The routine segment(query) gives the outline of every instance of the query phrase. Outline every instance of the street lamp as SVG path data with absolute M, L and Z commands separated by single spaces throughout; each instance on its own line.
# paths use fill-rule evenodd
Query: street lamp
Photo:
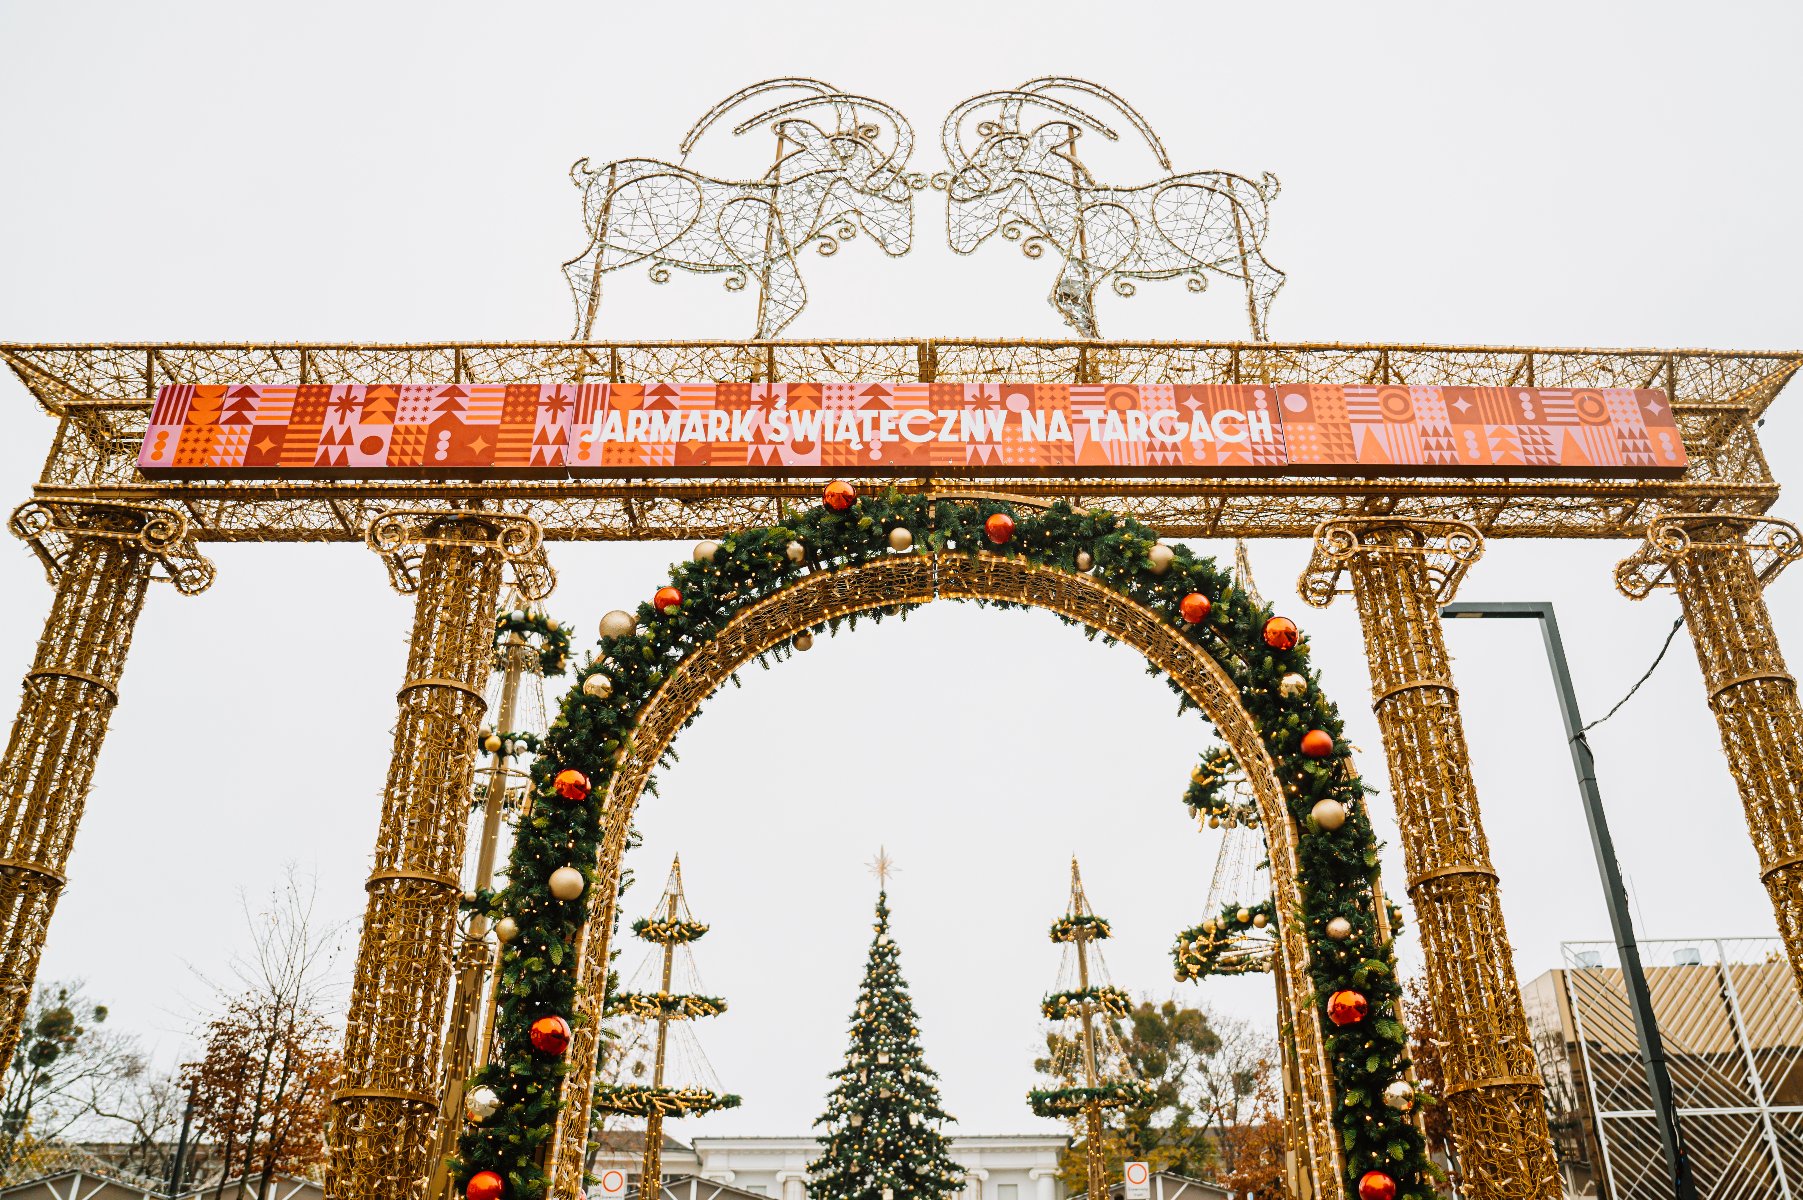
M 1631 1010 L 1675 1200 L 1696 1200 L 1697 1195 L 1680 1131 L 1666 1058 L 1631 920 L 1621 876 L 1595 776 L 1594 760 L 1582 723 L 1553 607 L 1548 602 L 1461 602 L 1442 607 L 1442 618 L 1522 618 L 1538 620 L 1547 652 L 1618 951 Z

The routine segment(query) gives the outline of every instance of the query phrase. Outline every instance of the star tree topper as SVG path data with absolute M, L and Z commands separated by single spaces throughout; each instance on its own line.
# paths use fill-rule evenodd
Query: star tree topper
M 894 860 L 887 855 L 886 848 L 880 846 L 878 854 L 868 863 L 869 872 L 878 879 L 880 889 L 885 890 L 888 878 L 900 870 L 894 865 Z

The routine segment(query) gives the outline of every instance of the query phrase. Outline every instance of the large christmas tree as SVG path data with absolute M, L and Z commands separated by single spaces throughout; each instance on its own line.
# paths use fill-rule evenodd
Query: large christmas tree
M 890 936 L 886 890 L 879 893 L 873 939 L 851 1029 L 850 1047 L 825 1111 L 816 1123 L 829 1131 L 819 1138 L 824 1151 L 808 1168 L 813 1178 L 808 1190 L 813 1200 L 941 1200 L 962 1188 L 965 1173 L 946 1155 L 948 1141 L 936 1124 L 950 1119 L 940 1106 L 935 1073 L 923 1062 L 915 1013 L 898 962 L 898 950 Z

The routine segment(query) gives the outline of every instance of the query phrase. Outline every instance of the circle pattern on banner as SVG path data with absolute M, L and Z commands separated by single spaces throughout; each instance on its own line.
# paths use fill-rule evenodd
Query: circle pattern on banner
M 1125 1176 L 1128 1183 L 1139 1184 L 1147 1182 L 1149 1178 L 1149 1171 L 1148 1164 L 1141 1162 L 1130 1162 L 1126 1166 Z

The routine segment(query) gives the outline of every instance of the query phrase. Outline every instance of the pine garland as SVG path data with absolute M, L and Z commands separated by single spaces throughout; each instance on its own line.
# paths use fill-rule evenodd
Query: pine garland
M 1087 988 L 1075 989 L 1049 994 L 1042 1000 L 1042 1013 L 1047 1020 L 1058 1021 L 1081 1015 L 1084 1000 L 1092 1004 L 1092 1011 L 1106 1018 L 1123 1018 L 1131 1014 L 1134 1003 L 1125 992 L 1112 986 L 1092 986 Z
M 1269 970 L 1268 964 L 1255 966 L 1247 962 L 1225 958 L 1226 953 L 1240 943 L 1241 936 L 1253 929 L 1270 927 L 1275 935 L 1276 911 L 1273 901 L 1267 900 L 1252 905 L 1226 904 L 1218 916 L 1179 933 L 1172 951 L 1177 980 L 1184 981 L 1215 975 L 1237 975 Z
M 667 1117 L 680 1117 L 739 1107 L 742 1101 L 737 1094 L 721 1094 L 699 1087 L 681 1088 L 655 1087 L 639 1084 L 605 1084 L 597 1087 L 594 1102 L 595 1107 L 627 1115 L 645 1116 L 656 1110 Z
M 1067 915 L 1054 922 L 1050 929 L 1050 940 L 1055 943 L 1067 943 L 1077 941 L 1080 930 L 1087 941 L 1107 940 L 1111 935 L 1111 926 L 1106 919 L 1091 914 Z
M 1156 1094 L 1152 1086 L 1139 1079 L 1125 1079 L 1112 1081 L 1092 1087 L 1078 1086 L 1031 1090 L 1028 1094 L 1029 1105 L 1035 1114 L 1044 1117 L 1058 1118 L 1081 1114 L 1093 1103 L 1103 1108 L 1124 1107 L 1144 1107 L 1154 1102 Z
M 1406 1060 L 1393 955 L 1371 912 L 1379 853 L 1338 713 L 1309 671 L 1306 640 L 1289 650 L 1272 649 L 1261 638 L 1269 606 L 1256 610 L 1226 570 L 1178 545 L 1166 571 L 1155 573 L 1148 556 L 1158 535 L 1130 518 L 1064 506 L 1017 512 L 1001 501 L 957 502 L 893 493 L 861 499 L 843 513 L 816 506 L 779 524 L 740 531 L 721 540 L 711 559 L 680 564 L 670 574 L 683 602 L 665 613 L 641 603 L 635 633 L 605 640 L 579 676 L 605 672 L 612 687 L 604 697 L 572 688 L 533 767 L 534 806 L 515 834 L 506 891 L 476 900 L 492 919 L 511 915 L 521 930 L 500 956 L 495 1058 L 475 1079 L 501 1096 L 501 1110 L 461 1139 L 458 1178 L 489 1168 L 504 1176 L 510 1200 L 543 1200 L 547 1180 L 534 1159 L 550 1135 L 566 1063 L 533 1052 L 526 1031 L 536 1016 L 574 1013 L 576 949 L 587 905 L 553 900 L 547 881 L 557 866 L 593 864 L 600 832 L 600 799 L 646 703 L 676 665 L 712 638 L 740 609 L 795 582 L 801 574 L 890 556 L 889 531 L 902 526 L 914 533 L 913 551 L 1006 555 L 1074 574 L 1079 552 L 1093 557 L 1093 579 L 1158 614 L 1222 665 L 1263 737 L 1297 828 L 1303 911 L 1297 915 L 1310 946 L 1314 1004 L 1347 987 L 1364 992 L 1372 1015 L 1351 1027 L 1324 1026 L 1350 1187 L 1366 1171 L 1379 1167 L 1397 1179 L 1401 1200 L 1430 1200 L 1430 1168 L 1413 1122 L 1380 1102 L 1384 1086 L 1401 1077 Z M 1313 804 L 1328 797 L 1347 805 L 1347 823 L 1332 833 L 1314 828 L 1307 818 Z M 564 768 L 584 772 L 593 791 L 574 803 L 555 796 L 550 781 Z M 1013 540 L 999 548 L 986 540 L 982 522 L 994 512 L 1008 512 L 1016 521 Z M 1201 625 L 1182 623 L 1179 601 L 1194 590 L 1215 600 Z M 1316 728 L 1334 738 L 1332 754 L 1317 760 L 1301 754 L 1301 736 Z M 1343 915 L 1354 927 L 1345 942 L 1326 938 L 1327 921 Z M 855 615 L 826 621 L 827 631 L 860 619 Z M 1173 680 L 1181 708 L 1196 707 Z M 804 548 L 800 563 L 786 553 L 791 542 Z M 905 610 L 860 614 L 871 621 Z M 1293 674 L 1306 684 L 1279 688 Z
M 728 1007 L 724 998 L 687 994 L 620 992 L 609 994 L 604 1013 L 609 1016 L 627 1014 L 648 1019 L 655 1019 L 660 1016 L 673 1020 L 694 1019 L 722 1015 Z
M 631 927 L 634 934 L 643 940 L 657 944 L 680 944 L 696 941 L 707 933 L 711 926 L 698 922 L 669 919 L 638 918 Z
M 499 651 L 508 646 L 510 635 L 517 634 L 530 643 L 537 640 L 540 672 L 547 677 L 562 675 L 566 669 L 572 641 L 568 628 L 539 610 L 528 608 L 497 614 L 493 646 Z

